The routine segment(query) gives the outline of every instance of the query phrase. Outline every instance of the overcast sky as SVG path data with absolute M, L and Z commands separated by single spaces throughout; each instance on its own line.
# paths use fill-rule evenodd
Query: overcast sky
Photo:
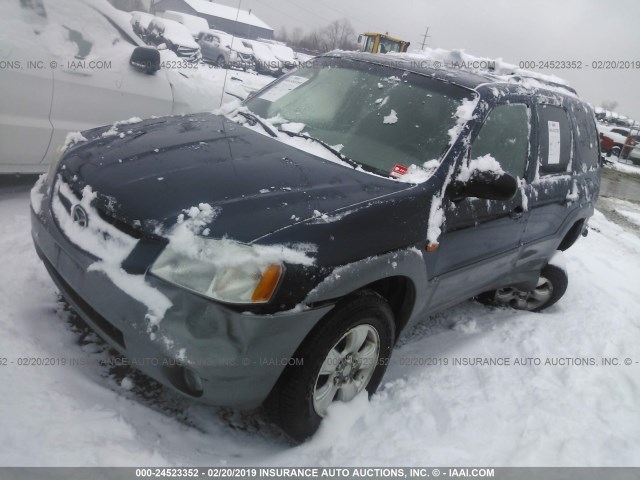
M 410 49 L 420 46 L 425 29 L 429 27 L 428 46 L 449 49 L 464 49 L 471 54 L 496 58 L 500 57 L 511 63 L 529 60 L 575 60 L 583 62 L 584 69 L 545 71 L 567 79 L 584 99 L 597 106 L 608 99 L 619 102 L 618 112 L 640 121 L 640 69 L 598 71 L 590 66 L 594 60 L 627 60 L 640 63 L 640 3 L 636 0 L 537 0 L 533 1 L 513 0 L 366 0 L 240 0 L 242 9 L 249 9 L 276 30 L 285 27 L 289 33 L 297 26 L 307 31 L 345 17 L 349 19 L 358 33 L 369 30 L 384 32 L 412 42 Z M 216 0 L 221 3 L 237 7 L 239 0 Z

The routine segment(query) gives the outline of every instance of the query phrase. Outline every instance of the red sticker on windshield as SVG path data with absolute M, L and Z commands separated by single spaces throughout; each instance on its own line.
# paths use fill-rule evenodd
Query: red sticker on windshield
M 407 173 L 409 168 L 405 166 L 400 164 L 395 164 L 390 174 L 391 177 L 397 178 Z

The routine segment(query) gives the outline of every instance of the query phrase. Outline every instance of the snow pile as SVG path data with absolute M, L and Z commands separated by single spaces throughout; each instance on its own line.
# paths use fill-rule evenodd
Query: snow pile
M 85 142 L 88 140 L 79 132 L 69 132 L 66 136 L 63 146 L 61 148 L 62 153 L 66 151 L 69 148 L 73 146 L 78 143 Z
M 422 61 L 426 59 L 437 66 L 454 69 L 459 68 L 484 74 L 489 72 L 497 77 L 501 77 L 506 81 L 510 81 L 514 76 L 518 76 L 528 77 L 527 80 L 539 80 L 543 82 L 550 82 L 565 86 L 569 86 L 567 81 L 554 75 L 545 74 L 520 68 L 513 64 L 506 62 L 500 58 L 494 59 L 487 57 L 476 56 L 469 54 L 463 49 L 453 50 L 449 50 L 438 48 L 430 48 L 428 47 L 421 51 L 413 53 L 389 53 L 388 56 L 398 56 L 412 60 Z M 544 88 L 549 88 L 546 84 Z
M 315 260 L 310 254 L 315 253 L 318 247 L 308 244 L 282 245 L 245 245 L 228 238 L 217 239 L 203 238 L 201 234 L 206 236 L 209 232 L 207 226 L 211 224 L 220 212 L 221 208 L 214 208 L 204 202 L 197 206 L 191 207 L 178 217 L 176 225 L 165 235 L 169 242 L 168 248 L 180 255 L 214 265 L 218 268 L 234 267 L 249 263 L 264 265 L 275 263 L 285 263 L 309 266 L 314 264 Z
M 457 177 L 457 180 L 464 183 L 469 181 L 474 174 L 479 173 L 485 173 L 492 174 L 495 176 L 501 175 L 505 173 L 498 161 L 490 154 L 485 155 L 471 160 L 466 164 L 463 164 Z
M 456 123 L 448 132 L 450 139 L 450 143 L 453 144 L 457 139 L 462 131 L 465 124 L 474 118 L 473 112 L 479 100 L 479 96 L 473 99 L 463 99 L 460 106 L 457 109 L 455 115 Z
M 85 251 L 100 259 L 88 267 L 88 271 L 100 271 L 107 275 L 112 282 L 125 293 L 146 306 L 148 310 L 147 319 L 151 325 L 157 325 L 162 319 L 165 313 L 171 306 L 171 302 L 161 293 L 146 283 L 143 275 L 133 275 L 126 272 L 121 268 L 122 262 L 126 259 L 137 244 L 137 240 L 127 235 L 103 220 L 92 204 L 97 195 L 89 186 L 83 187 L 82 198 L 79 202 L 67 184 L 60 181 L 56 183 L 56 191 L 68 200 L 69 204 L 83 208 L 88 216 L 88 223 L 84 228 L 75 222 L 56 194 L 52 195 L 52 210 L 62 231 L 73 243 Z
M 391 109 L 391 111 L 389 115 L 384 116 L 383 120 L 383 124 L 393 124 L 397 123 L 398 119 L 398 118 L 397 114 L 395 110 Z
M 442 206 L 443 199 L 447 188 L 451 181 L 453 175 L 454 167 L 451 166 L 448 172 L 440 192 L 434 195 L 432 198 L 429 215 L 428 223 L 427 238 L 429 246 L 437 246 L 439 237 L 442 232 L 442 228 L 445 218 Z
M 579 193 L 577 181 L 573 180 L 571 190 L 569 190 L 566 196 L 566 201 L 567 199 L 568 204 L 570 204 L 579 200 Z
M 47 174 L 41 174 L 36 182 L 30 191 L 30 203 L 33 210 L 36 214 L 40 213 L 42 206 L 42 202 L 44 197 L 44 193 L 42 193 L 42 189 L 47 179 Z
M 137 123 L 142 122 L 142 119 L 138 117 L 132 117 L 126 120 L 117 121 L 111 125 L 110 129 L 103 133 L 101 137 L 106 138 L 111 136 L 115 136 L 119 134 L 118 130 L 117 130 L 119 126 L 125 125 L 129 125 Z M 123 136 L 122 132 L 120 135 Z
M 549 262 L 549 264 L 557 267 L 566 273 L 569 274 L 567 266 L 567 262 L 565 254 L 563 251 L 558 250 L 552 257 Z
M 407 172 L 401 175 L 394 177 L 396 181 L 403 183 L 418 184 L 427 181 L 433 174 L 439 165 L 439 160 L 431 160 L 424 163 L 422 167 L 412 164 L 408 168 Z
M 286 123 L 283 123 L 280 127 L 283 131 L 288 132 L 290 132 L 296 134 L 301 133 L 304 129 L 305 128 L 305 124 L 303 123 L 290 122 Z

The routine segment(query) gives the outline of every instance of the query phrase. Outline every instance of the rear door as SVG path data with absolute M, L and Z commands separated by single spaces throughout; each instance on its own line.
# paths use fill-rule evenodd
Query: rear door
M 494 157 L 505 171 L 518 179 L 522 185 L 521 191 L 510 201 L 485 200 L 476 198 L 467 198 L 455 203 L 445 195 L 443 206 L 445 221 L 438 249 L 426 255 L 436 257 L 429 274 L 436 289 L 429 306 L 433 309 L 444 307 L 474 295 L 500 282 L 513 271 L 528 217 L 527 202 L 524 192 L 531 148 L 530 137 L 531 106 L 523 99 L 523 103 L 498 104 L 488 116 L 470 148 L 469 158 L 474 159 L 488 154 Z
M 527 244 L 542 242 L 546 240 L 558 242 L 563 238 L 556 238 L 558 232 L 572 210 L 578 206 L 578 198 L 579 186 L 573 173 L 575 161 L 574 142 L 570 119 L 566 107 L 545 104 L 537 106 L 537 116 L 539 140 L 539 148 L 536 178 L 532 185 L 532 190 L 530 206 L 530 215 L 523 241 Z

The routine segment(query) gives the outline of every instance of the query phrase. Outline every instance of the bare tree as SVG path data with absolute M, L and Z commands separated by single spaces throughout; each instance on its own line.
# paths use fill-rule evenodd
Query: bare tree
M 325 27 L 321 29 L 320 33 L 323 43 L 322 50 L 327 51 L 338 49 L 348 50 L 349 49 L 354 49 L 356 32 L 348 19 L 344 18 L 343 19 L 334 21 Z
M 291 36 L 290 41 L 293 44 L 299 44 L 300 42 L 303 38 L 303 32 L 302 28 L 298 27 L 296 27 L 292 32 Z
M 348 19 L 345 18 L 340 20 L 336 20 L 321 29 L 316 29 L 304 35 L 302 29 L 298 27 L 293 30 L 291 35 L 286 40 L 289 45 L 300 50 L 304 50 L 308 52 L 319 53 L 325 52 L 336 49 L 349 50 L 357 49 L 356 36 L 356 32 Z M 286 34 L 286 31 L 280 31 L 277 38 L 280 39 Z
M 615 111 L 619 104 L 617 101 L 613 100 L 609 101 L 604 101 L 601 103 L 601 107 L 605 110 L 611 111 Z
M 289 39 L 286 27 L 282 26 L 280 29 L 274 36 L 274 39 L 287 43 L 289 42 Z

